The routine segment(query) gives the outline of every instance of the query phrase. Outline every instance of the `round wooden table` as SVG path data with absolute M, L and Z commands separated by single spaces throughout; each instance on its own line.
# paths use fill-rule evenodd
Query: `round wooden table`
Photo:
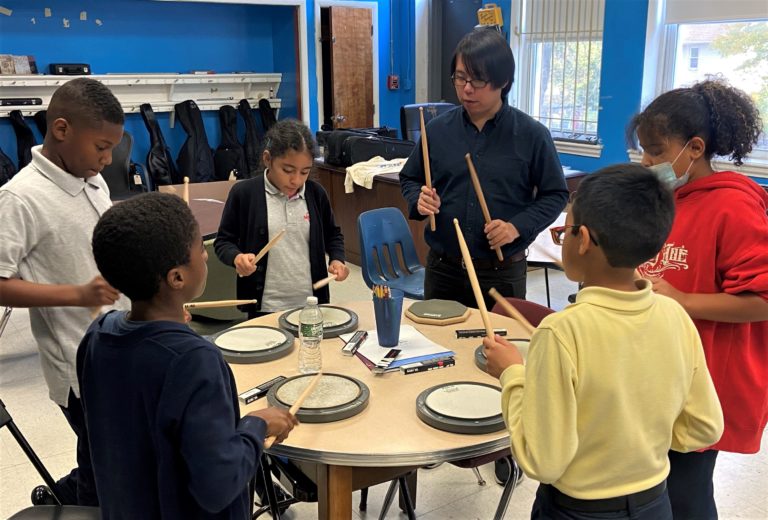
M 413 326 L 431 340 L 456 353 L 456 366 L 448 368 L 407 375 L 397 371 L 375 376 L 357 357 L 344 356 L 341 352 L 343 343 L 338 337 L 321 342 L 323 372 L 344 374 L 359 379 L 370 388 L 370 402 L 363 412 L 349 419 L 326 424 L 302 424 L 295 428 L 284 443 L 272 447 L 268 452 L 292 459 L 318 486 L 320 519 L 350 519 L 352 512 L 352 491 L 390 480 L 409 471 L 429 464 L 471 458 L 495 452 L 510 446 L 507 431 L 478 435 L 455 434 L 434 429 L 421 421 L 416 414 L 416 398 L 422 391 L 439 384 L 457 381 L 472 381 L 500 385 L 497 380 L 476 367 L 473 355 L 482 338 L 456 339 L 455 329 L 484 328 L 478 311 L 474 308 L 466 322 L 444 326 L 418 324 L 403 316 L 401 323 Z M 289 377 L 298 374 L 297 341 L 294 350 L 287 357 L 261 364 L 230 364 L 240 393 L 279 375 Z M 373 303 L 367 302 L 333 303 L 358 313 L 360 330 L 374 330 Z M 493 328 L 507 328 L 507 338 L 529 338 L 528 334 L 514 319 L 491 313 Z M 280 312 L 243 323 L 276 326 Z M 268 401 L 264 398 L 249 405 L 241 405 L 241 414 L 266 407 Z M 406 300 L 404 310 L 413 302 Z

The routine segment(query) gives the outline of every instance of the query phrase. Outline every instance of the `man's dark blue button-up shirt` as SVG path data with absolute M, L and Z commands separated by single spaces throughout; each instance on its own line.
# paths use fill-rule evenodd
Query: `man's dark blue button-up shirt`
M 472 258 L 496 258 L 483 230 L 485 223 L 464 156 L 470 153 L 480 180 L 491 218 L 513 223 L 521 236 L 501 249 L 505 258 L 524 250 L 538 234 L 553 222 L 566 205 L 568 192 L 559 158 L 548 129 L 526 114 L 505 104 L 480 132 L 460 106 L 429 121 L 427 128 L 432 184 L 441 200 L 440 210 L 436 217 L 436 231 L 432 232 L 427 225 L 425 232 L 426 242 L 435 253 L 459 258 L 461 254 L 452 219 L 458 218 Z M 426 218 L 418 213 L 417 204 L 421 188 L 426 183 L 421 146 L 416 146 L 400 174 L 401 191 L 408 204 L 411 219 L 422 220 Z

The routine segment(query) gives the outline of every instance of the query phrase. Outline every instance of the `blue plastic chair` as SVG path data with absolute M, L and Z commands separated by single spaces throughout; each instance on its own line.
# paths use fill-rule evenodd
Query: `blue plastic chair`
M 410 231 L 404 216 L 398 209 L 389 207 L 367 211 L 358 216 L 358 229 L 361 251 L 362 274 L 366 284 L 370 289 L 375 285 L 386 285 L 403 291 L 405 296 L 414 299 L 424 300 L 424 279 L 425 271 L 418 258 Z

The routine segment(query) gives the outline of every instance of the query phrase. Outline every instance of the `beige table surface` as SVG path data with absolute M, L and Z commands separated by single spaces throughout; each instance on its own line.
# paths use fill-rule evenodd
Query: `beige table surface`
M 473 435 L 449 433 L 435 429 L 422 422 L 416 415 L 416 399 L 423 390 L 440 384 L 459 381 L 472 381 L 498 385 L 498 380 L 479 370 L 474 363 L 474 352 L 482 338 L 456 339 L 455 329 L 484 328 L 479 311 L 472 309 L 469 319 L 463 323 L 441 326 L 418 324 L 403 316 L 402 323 L 412 325 L 430 339 L 456 353 L 456 366 L 404 376 L 400 371 L 375 376 L 357 357 L 344 356 L 341 352 L 343 342 L 338 338 L 325 339 L 321 344 L 324 372 L 348 375 L 365 383 L 370 391 L 369 404 L 363 412 L 351 418 L 332 423 L 298 425 L 283 444 L 273 446 L 269 453 L 290 457 L 318 484 L 319 518 L 351 518 L 351 494 L 353 490 L 388 480 L 395 476 L 428 464 L 480 456 L 508 447 L 508 435 L 506 430 L 491 434 Z M 279 375 L 290 376 L 298 375 L 297 340 L 293 351 L 281 359 L 259 364 L 230 364 L 240 393 Z M 358 313 L 360 329 L 371 330 L 375 329 L 372 302 L 333 303 Z M 508 338 L 528 338 L 523 328 L 513 319 L 491 313 L 492 327 L 508 329 Z M 244 323 L 276 326 L 280 312 Z M 242 414 L 268 406 L 264 398 L 249 405 L 241 405 Z M 406 300 L 404 310 L 413 302 Z

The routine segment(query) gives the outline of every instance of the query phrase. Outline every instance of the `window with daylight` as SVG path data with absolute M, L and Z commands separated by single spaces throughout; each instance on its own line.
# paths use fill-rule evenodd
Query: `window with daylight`
M 691 9 L 693 3 L 689 0 L 666 0 L 664 21 L 665 25 L 664 60 L 662 91 L 685 86 L 710 78 L 722 78 L 751 96 L 763 115 L 768 114 L 768 13 L 764 0 L 739 0 L 731 2 L 694 2 L 698 9 Z M 752 158 L 768 159 L 768 137 L 764 131 Z
M 699 47 L 693 46 L 689 48 L 689 70 L 698 70 L 699 51 Z
M 519 107 L 548 127 L 555 139 L 598 143 L 598 115 L 604 15 L 604 0 L 523 0 L 519 7 L 520 24 L 518 67 L 516 78 L 519 83 Z

